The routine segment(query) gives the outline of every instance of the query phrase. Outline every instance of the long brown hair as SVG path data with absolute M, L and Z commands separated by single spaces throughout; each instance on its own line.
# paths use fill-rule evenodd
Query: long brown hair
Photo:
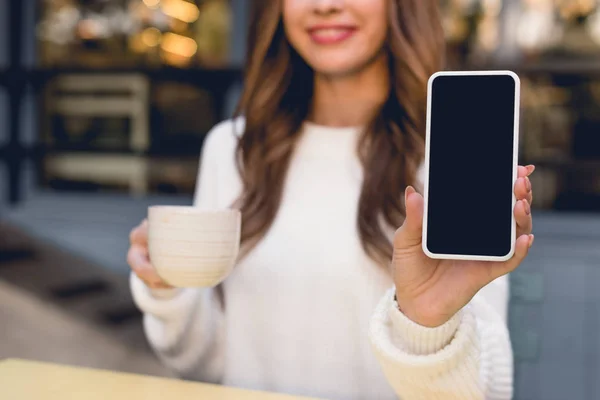
M 438 7 L 438 0 L 390 0 L 389 31 L 386 49 L 389 53 L 391 79 L 392 85 L 388 99 L 363 133 L 357 150 L 364 170 L 364 180 L 358 208 L 357 224 L 363 248 L 370 257 L 380 264 L 388 264 L 392 254 L 392 245 L 385 226 L 399 228 L 405 217 L 403 193 L 407 185 L 414 184 L 417 170 L 424 157 L 424 147 L 427 81 L 430 75 L 442 68 L 444 56 L 444 37 Z M 238 169 L 243 183 L 243 192 L 236 204 L 242 212 L 242 244 L 247 251 L 256 245 L 268 231 L 278 213 L 288 169 L 303 122 L 308 117 L 313 89 L 313 72 L 291 46 L 285 36 L 282 19 L 281 1 L 254 1 L 249 36 L 244 91 L 236 114 L 245 116 L 245 129 L 238 143 L 237 152 Z

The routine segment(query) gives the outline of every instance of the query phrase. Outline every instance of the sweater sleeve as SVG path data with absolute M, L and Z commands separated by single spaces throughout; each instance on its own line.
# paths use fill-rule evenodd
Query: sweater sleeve
M 372 346 L 388 381 L 399 397 L 404 400 L 496 399 L 501 400 L 512 398 L 513 358 L 509 335 L 505 320 L 507 301 L 507 277 L 503 277 L 482 290 L 468 305 L 444 325 L 436 328 L 426 328 L 411 321 L 399 311 L 392 288 L 381 300 L 371 321 L 370 338 Z
M 220 384 L 223 376 L 223 365 L 224 311 L 219 287 L 213 288 L 185 288 L 161 290 L 150 290 L 134 273 L 130 277 L 130 286 L 135 303 L 144 314 L 144 329 L 149 343 L 162 362 L 182 378 Z M 228 149 L 222 148 L 220 137 L 232 133 L 232 123 L 223 123 L 216 127 L 208 134 L 203 147 L 194 200 L 194 206 L 202 208 L 214 208 L 219 206 L 218 201 L 217 183 L 219 179 L 220 160 Z

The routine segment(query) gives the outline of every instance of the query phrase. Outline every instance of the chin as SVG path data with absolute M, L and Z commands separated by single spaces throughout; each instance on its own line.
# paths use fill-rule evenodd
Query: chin
M 312 57 L 305 58 L 310 67 L 318 74 L 335 77 L 336 76 L 343 76 L 358 73 L 367 68 L 378 58 L 379 52 L 372 55 L 365 51 L 354 50 L 350 52 L 326 51 L 312 54 Z
M 356 72 L 361 70 L 365 63 L 356 61 L 354 62 L 322 62 L 308 63 L 311 67 L 317 74 L 329 76 L 339 76 L 348 75 Z

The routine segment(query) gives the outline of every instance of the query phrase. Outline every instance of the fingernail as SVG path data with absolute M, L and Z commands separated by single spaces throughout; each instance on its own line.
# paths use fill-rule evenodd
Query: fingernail
M 531 183 L 528 177 L 525 178 L 526 182 L 527 191 L 530 192 L 532 188 Z
M 528 176 L 532 174 L 535 170 L 536 169 L 535 165 L 529 165 L 526 167 L 528 171 Z
M 531 248 L 534 242 L 535 237 L 533 236 L 535 235 L 531 234 L 529 236 L 529 248 Z
M 407 203 L 408 199 L 408 198 L 411 194 L 415 192 L 415 189 L 411 186 L 407 186 L 406 190 L 405 191 L 405 204 Z
M 531 213 L 531 207 L 528 201 L 526 200 L 522 200 L 525 211 L 527 215 L 530 215 Z

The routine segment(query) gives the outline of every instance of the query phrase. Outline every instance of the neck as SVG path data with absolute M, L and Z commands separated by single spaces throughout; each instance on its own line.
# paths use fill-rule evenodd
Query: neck
M 386 55 L 382 55 L 358 72 L 341 75 L 332 75 L 315 73 L 313 102 L 310 120 L 315 123 L 321 125 L 339 127 L 356 127 L 366 125 L 379 110 L 389 95 L 390 81 L 388 62 Z

